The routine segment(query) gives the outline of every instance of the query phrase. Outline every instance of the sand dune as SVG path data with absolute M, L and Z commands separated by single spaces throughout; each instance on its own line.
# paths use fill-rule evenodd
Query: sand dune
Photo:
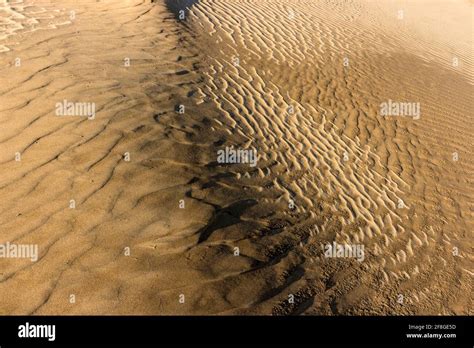
M 472 98 L 473 84 L 472 4 L 467 1 L 323 1 L 309 0 L 181 1 L 177 2 L 128 0 L 42 2 L 40 6 L 26 0 L 12 7 L 0 2 L 4 32 L 0 31 L 0 145 L 0 196 L 0 243 L 37 244 L 39 260 L 0 258 L 0 314 L 12 314 L 472 314 L 473 146 Z M 417 117 L 381 116 L 381 102 L 418 102 L 422 110 Z M 219 163 L 218 152 L 229 148 L 257 151 L 257 165 Z M 364 246 L 363 260 L 325 257 L 324 248 L 332 243 Z M 57 102 L 94 103 L 94 115 L 57 116 Z

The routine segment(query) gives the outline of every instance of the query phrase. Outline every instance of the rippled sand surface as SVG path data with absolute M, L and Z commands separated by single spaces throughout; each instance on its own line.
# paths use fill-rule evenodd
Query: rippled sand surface
M 26 0 L 0 0 L 0 42 L 14 35 L 21 33 L 26 34 L 34 32 L 39 30 L 54 29 L 64 25 L 70 24 L 72 19 L 66 12 L 65 8 L 58 6 L 50 1 Z M 0 44 L 0 52 L 10 51 L 10 47 Z M 13 41 L 12 45 L 18 44 L 18 42 Z
M 39 261 L 0 258 L 0 312 L 6 314 L 319 314 L 473 314 L 473 106 L 472 1 L 269 0 L 177 1 L 171 12 L 165 1 L 81 1 L 41 2 L 55 21 L 47 30 L 11 30 L 0 39 L 0 96 L 0 167 L 0 243 L 38 244 Z M 64 100 L 96 103 L 96 117 L 57 117 L 54 105 Z M 258 155 L 257 165 L 218 163 L 218 152 L 231 146 L 236 149 L 253 149 Z M 381 116 L 381 104 L 389 101 L 419 103 L 420 113 L 415 116 Z M 363 259 L 326 257 L 324 247 L 332 244 L 364 246 Z M 15 11 L 25 17 L 40 6 L 24 2 Z

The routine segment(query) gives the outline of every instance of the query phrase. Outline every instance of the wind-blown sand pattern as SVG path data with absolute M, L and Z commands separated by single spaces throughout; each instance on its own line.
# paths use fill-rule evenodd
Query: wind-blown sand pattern
M 4 40 L 19 33 L 26 34 L 39 30 L 54 29 L 60 26 L 70 24 L 72 19 L 66 12 L 64 8 L 53 6 L 50 2 L 42 1 L 29 1 L 25 2 L 22 0 L 0 0 L 0 40 Z M 0 53 L 11 50 L 6 46 L 0 44 Z
M 315 314 L 319 315 L 428 314 L 473 314 L 473 267 L 473 100 L 472 3 L 466 0 L 446 1 L 281 0 L 123 1 L 52 1 L 39 3 L 24 1 L 16 8 L 7 10 L 10 22 L 29 23 L 33 8 L 43 8 L 54 20 L 43 30 L 33 30 L 23 23 L 18 31 L 10 23 L 0 41 L 0 96 L 0 169 L 0 243 L 38 244 L 39 260 L 0 258 L 0 314 Z M 56 104 L 62 100 L 96 103 L 95 118 L 55 115 Z M 256 150 L 258 165 L 218 163 L 218 151 L 230 147 Z M 388 100 L 420 103 L 420 117 L 381 116 L 380 105 Z M 324 246 L 333 243 L 364 246 L 364 259 L 325 257 Z

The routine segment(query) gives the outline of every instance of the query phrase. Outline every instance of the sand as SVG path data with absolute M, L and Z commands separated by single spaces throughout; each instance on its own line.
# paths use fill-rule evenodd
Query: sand
M 38 245 L 38 259 L 0 258 L 0 314 L 271 314 L 276 315 L 473 314 L 473 245 L 473 100 L 472 3 L 468 1 L 335 1 L 311 0 L 180 1 L 171 6 L 169 1 L 41 1 L 42 6 L 26 2 L 15 10 L 24 26 L 10 25 L 0 39 L 0 168 L 0 243 Z M 229 147 L 258 153 L 256 165 L 220 163 L 218 153 Z M 95 117 L 57 116 L 57 104 L 65 101 L 95 104 Z M 389 101 L 419 103 L 420 113 L 414 116 L 381 116 L 381 104 Z M 326 256 L 324 247 L 332 244 L 364 246 L 364 258 Z M 31 21 L 46 11 L 53 18 Z

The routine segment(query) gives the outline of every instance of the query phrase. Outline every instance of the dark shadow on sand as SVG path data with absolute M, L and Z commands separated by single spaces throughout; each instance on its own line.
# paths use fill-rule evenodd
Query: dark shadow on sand
M 202 228 L 198 231 L 199 237 L 198 243 L 202 243 L 208 239 L 214 231 L 240 223 L 242 221 L 240 217 L 246 210 L 257 204 L 256 200 L 250 199 L 242 200 L 232 204 L 227 207 L 223 208 L 218 208 L 214 215 L 208 223 L 207 225 Z

